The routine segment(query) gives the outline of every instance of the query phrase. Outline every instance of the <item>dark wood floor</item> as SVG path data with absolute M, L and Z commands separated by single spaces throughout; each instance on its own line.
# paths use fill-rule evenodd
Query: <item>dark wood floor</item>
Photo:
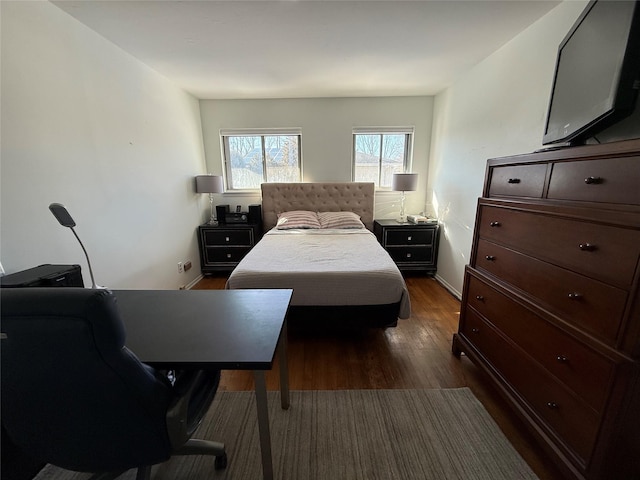
M 561 480 L 565 478 L 546 457 L 519 420 L 510 410 L 482 373 L 464 355 L 459 359 L 451 354 L 451 335 L 457 331 L 460 302 L 431 277 L 409 276 L 406 280 L 411 296 L 412 314 L 409 319 L 399 321 L 398 327 L 354 333 L 342 332 L 307 333 L 294 331 L 289 334 L 288 350 L 290 385 L 291 390 L 380 389 L 426 388 L 446 388 L 469 387 L 491 415 L 509 440 L 542 480 Z M 223 371 L 220 390 L 235 391 L 253 390 L 252 373 L 243 371 Z M 203 278 L 194 288 L 199 289 L 224 289 L 225 276 Z M 267 374 L 267 389 L 274 390 L 279 389 L 277 367 Z

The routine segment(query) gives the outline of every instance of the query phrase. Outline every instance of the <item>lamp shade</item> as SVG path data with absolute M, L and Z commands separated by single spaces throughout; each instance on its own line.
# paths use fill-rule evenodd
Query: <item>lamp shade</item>
M 224 190 L 223 185 L 223 176 L 207 175 L 200 175 L 196 177 L 196 193 L 223 193 Z
M 394 173 L 392 179 L 392 190 L 397 191 L 415 191 L 417 188 L 417 184 L 418 174 L 412 173 Z

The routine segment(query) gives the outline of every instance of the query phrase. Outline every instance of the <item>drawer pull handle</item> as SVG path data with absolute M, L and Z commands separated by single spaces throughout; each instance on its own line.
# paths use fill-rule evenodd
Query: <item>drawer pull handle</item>
M 477 328 L 472 328 L 471 331 L 476 334 L 480 332 L 481 331 Z
M 518 178 L 509 178 L 508 181 L 509 184 L 518 184 L 522 181 Z
M 568 358 L 566 356 L 562 355 L 558 355 L 557 357 L 557 361 L 561 363 L 566 363 L 568 362 Z
M 590 185 L 601 184 L 603 181 L 604 180 L 600 177 L 596 177 L 590 176 L 584 179 L 585 184 Z
M 225 241 L 228 242 L 230 241 L 230 239 L 227 235 L 227 237 L 225 237 Z
M 577 300 L 581 298 L 582 298 L 583 295 L 577 292 L 572 292 L 568 294 L 568 297 L 573 300 Z
M 412 240 L 412 236 L 408 236 L 407 239 L 407 241 L 411 241 Z
M 231 258 L 231 254 L 229 252 L 228 254 L 227 252 L 226 257 L 230 259 Z
M 484 301 L 484 297 L 482 295 L 478 295 L 474 298 L 477 298 L 475 299 L 482 302 Z
M 485 258 L 486 260 L 491 261 L 495 260 L 495 256 L 491 255 L 486 255 Z
M 589 243 L 582 243 L 584 244 L 579 244 L 579 246 L 580 250 L 585 251 L 594 251 L 598 248 L 594 245 Z
M 548 402 L 547 405 L 548 408 L 553 409 L 558 409 L 558 404 L 557 404 L 554 402 Z
M 412 256 L 412 254 L 411 253 L 407 253 L 406 256 L 406 258 L 411 258 Z
M 494 222 L 490 222 L 490 226 L 493 227 L 499 227 L 501 225 L 500 222 L 496 221 L 492 221 Z

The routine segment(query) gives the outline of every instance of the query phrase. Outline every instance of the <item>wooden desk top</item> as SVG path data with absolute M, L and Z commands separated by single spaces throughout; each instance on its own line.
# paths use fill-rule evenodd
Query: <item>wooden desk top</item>
M 113 290 L 127 331 L 126 345 L 143 362 L 157 367 L 184 368 L 250 369 L 271 369 L 279 338 L 282 331 L 292 293 L 292 289 L 266 289 L 262 290 Z

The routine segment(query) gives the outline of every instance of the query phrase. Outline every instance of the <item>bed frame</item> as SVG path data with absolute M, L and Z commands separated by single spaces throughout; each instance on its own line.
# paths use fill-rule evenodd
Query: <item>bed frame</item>
M 322 211 L 350 211 L 359 215 L 366 228 L 373 230 L 374 201 L 375 191 L 374 183 L 364 182 L 352 182 L 350 183 L 265 183 L 261 184 L 262 194 L 262 210 L 264 231 L 268 231 L 276 225 L 279 213 L 295 210 Z
M 375 184 L 367 182 L 351 182 L 349 183 L 265 183 L 261 184 L 262 194 L 262 211 L 264 232 L 268 231 L 275 226 L 280 213 L 295 210 L 322 211 L 350 211 L 358 214 L 367 229 L 373 230 Z M 288 317 L 289 325 L 294 328 L 314 329 L 339 328 L 391 327 L 396 326 L 400 304 L 354 306 L 290 306 Z

